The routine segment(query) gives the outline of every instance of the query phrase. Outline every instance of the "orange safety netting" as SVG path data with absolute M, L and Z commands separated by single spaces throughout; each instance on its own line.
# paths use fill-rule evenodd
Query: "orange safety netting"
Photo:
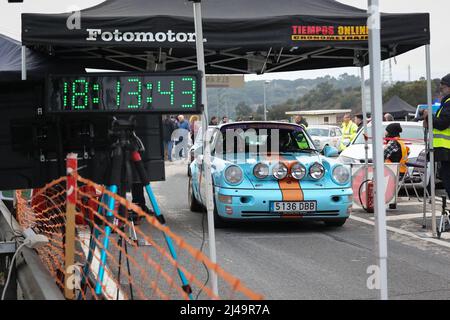
M 69 270 L 65 267 L 66 189 L 66 176 L 54 181 L 34 192 L 30 200 L 21 191 L 17 191 L 17 220 L 23 228 L 31 227 L 37 232 L 47 236 L 50 242 L 36 251 L 62 291 L 71 283 L 77 299 L 238 299 L 262 299 L 263 297 L 249 289 L 238 279 L 225 271 L 197 249 L 188 244 L 184 239 L 159 222 L 154 216 L 148 214 L 128 200 L 110 192 L 105 188 L 75 174 L 78 184 L 76 207 L 75 244 L 75 264 L 67 267 L 74 269 L 71 279 L 65 279 L 65 273 Z M 210 287 L 211 283 L 205 284 L 211 275 L 205 268 L 217 272 L 219 280 L 219 296 L 215 295 Z M 101 200 L 103 195 L 114 198 L 116 205 L 112 214 L 114 219 L 107 218 L 104 213 L 108 211 L 108 207 Z M 178 259 L 173 259 L 164 237 L 171 237 Z M 106 225 L 112 229 L 107 250 L 104 246 L 105 230 Z M 189 284 L 192 294 L 187 294 L 180 279 L 180 271 Z M 132 213 L 140 217 L 141 222 L 137 225 L 129 217 L 129 213 L 124 216 L 123 212 Z M 99 281 L 99 267 L 104 269 L 104 281 Z M 107 260 L 105 264 L 101 263 L 101 251 L 105 252 Z M 87 263 L 90 252 L 93 260 Z M 98 213 L 99 206 L 105 210 Z M 121 206 L 127 210 L 118 210 Z

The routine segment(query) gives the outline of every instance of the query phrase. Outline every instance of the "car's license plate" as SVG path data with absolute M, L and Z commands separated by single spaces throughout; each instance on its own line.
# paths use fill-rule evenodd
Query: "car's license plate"
M 299 201 L 295 202 L 279 201 L 273 201 L 275 202 L 271 202 L 271 211 L 273 212 L 284 213 L 300 213 L 298 214 L 316 212 L 317 210 L 317 202 L 315 201 Z

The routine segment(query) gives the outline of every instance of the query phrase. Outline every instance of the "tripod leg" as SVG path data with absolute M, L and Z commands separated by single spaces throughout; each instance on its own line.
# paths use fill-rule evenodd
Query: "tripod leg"
M 130 264 L 128 256 L 128 246 L 126 241 L 124 241 L 124 247 L 126 255 L 127 270 L 129 278 L 131 278 L 131 271 Z M 130 280 L 129 282 L 130 294 L 131 301 L 132 300 L 134 300 L 133 287 L 133 286 Z
M 88 257 L 87 258 L 86 263 L 83 268 L 83 272 L 80 286 L 84 294 L 86 291 L 86 281 L 90 281 L 87 278 L 93 258 L 96 247 L 96 239 L 97 241 L 100 235 L 100 231 L 96 228 L 95 229 L 96 222 L 94 217 L 94 221 L 92 221 L 92 227 L 90 240 L 89 245 Z M 103 215 L 103 208 L 100 204 L 97 211 L 98 215 Z M 105 203 L 107 196 L 106 194 L 103 194 L 100 203 Z M 81 292 L 78 297 L 79 301 L 82 297 Z
M 110 226 L 106 224 L 105 229 L 105 233 L 103 243 L 103 247 L 101 251 L 100 261 L 100 265 L 98 273 L 98 277 L 95 290 L 98 295 L 102 293 L 102 287 L 107 256 L 106 252 L 107 252 L 109 244 L 109 239 L 112 230 Z M 108 202 L 108 210 L 106 215 L 109 219 L 114 216 L 113 213 L 115 205 L 115 198 L 111 197 Z M 118 186 L 114 185 L 109 188 L 112 193 L 117 193 L 117 187 Z
M 111 182 L 111 186 L 109 187 L 109 191 L 114 194 L 117 194 L 121 182 L 121 178 L 123 158 L 123 152 L 121 146 L 117 145 L 113 151 L 112 160 L 111 174 L 110 178 Z M 105 269 L 106 264 L 107 260 L 107 252 L 109 244 L 109 239 L 112 229 L 108 224 L 105 224 L 105 235 L 103 241 L 103 247 L 101 251 L 101 260 L 95 290 L 96 294 L 98 295 L 102 294 L 102 288 Z M 111 223 L 114 217 L 115 199 L 112 197 L 108 197 L 108 209 L 106 213 L 106 219 Z
M 121 282 L 121 275 L 122 257 L 122 252 L 123 251 L 119 250 L 119 255 L 118 276 L 117 280 L 118 286 L 116 292 L 116 300 L 119 300 L 119 294 L 120 290 L 119 290 Z M 118 242 L 118 246 L 119 248 L 123 246 L 123 240 L 122 236 L 120 236 Z M 123 228 L 122 231 L 124 231 Z
M 154 195 L 150 185 L 150 181 L 147 174 L 140 155 L 138 151 L 132 151 L 132 160 L 135 165 L 141 181 L 145 185 L 145 189 L 147 193 L 154 211 L 155 212 L 155 216 L 161 224 L 165 225 L 165 220 L 163 216 L 160 211 L 156 198 Z M 192 289 L 186 277 L 182 271 L 177 267 L 177 271 L 182 282 L 182 288 L 188 295 L 191 300 L 193 299 L 192 293 Z M 174 247 L 172 240 L 166 233 L 163 233 L 165 240 L 170 252 L 173 259 L 177 262 L 177 254 Z

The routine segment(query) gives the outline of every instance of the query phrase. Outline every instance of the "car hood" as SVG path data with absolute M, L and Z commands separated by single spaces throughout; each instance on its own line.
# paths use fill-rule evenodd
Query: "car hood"
M 215 173 L 215 181 L 217 182 L 223 179 L 224 170 L 230 165 L 237 165 L 244 171 L 244 180 L 240 185 L 232 188 L 246 188 L 279 189 L 279 181 L 271 176 L 264 179 L 259 179 L 253 174 L 253 170 L 256 164 L 260 162 L 268 163 L 270 171 L 276 163 L 282 162 L 288 165 L 293 162 L 299 162 L 305 166 L 307 171 L 315 163 L 319 163 L 323 165 L 326 171 L 325 176 L 317 182 L 307 175 L 300 183 L 303 189 L 332 188 L 336 188 L 337 184 L 331 179 L 331 171 L 336 165 L 340 164 L 337 160 L 312 153 L 284 153 L 270 156 L 260 155 L 251 156 L 246 159 L 239 159 L 229 160 L 215 159 L 213 166 Z M 343 187 L 341 184 L 339 187 Z
M 354 159 L 360 161 L 364 161 L 365 157 L 365 145 L 363 144 L 352 144 L 343 151 L 341 152 L 340 157 L 345 157 Z M 409 158 L 417 158 L 420 152 L 424 150 L 425 146 L 422 144 L 407 144 L 410 150 Z M 368 146 L 368 155 L 369 159 L 372 159 L 372 146 L 370 143 Z

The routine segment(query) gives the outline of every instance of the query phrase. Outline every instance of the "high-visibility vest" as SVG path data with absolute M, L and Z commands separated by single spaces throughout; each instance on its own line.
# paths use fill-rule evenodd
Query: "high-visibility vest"
M 342 123 L 342 127 L 343 137 L 345 139 L 349 139 L 351 140 L 356 136 L 358 128 L 356 124 L 351 121 L 349 121 L 348 124 Z
M 295 136 L 295 140 L 297 144 L 300 149 L 309 149 L 310 147 L 306 139 L 305 134 L 298 134 L 296 135 Z
M 401 148 L 401 153 L 402 155 L 400 161 L 399 160 L 400 165 L 399 172 L 402 174 L 406 173 L 408 169 L 406 165 L 407 161 L 408 161 L 408 157 L 410 149 L 406 145 L 403 141 L 398 138 L 397 138 L 392 139 L 396 141 L 400 144 Z M 392 163 L 393 162 L 388 159 L 384 162 L 388 163 Z
M 434 135 L 433 142 L 433 147 L 436 148 L 443 148 L 450 149 L 450 128 L 447 128 L 443 130 L 433 129 L 433 137 Z M 438 119 L 440 115 L 445 103 L 450 102 L 450 98 L 444 102 L 444 103 L 438 111 L 436 115 Z
M 341 142 L 339 147 L 340 151 L 344 150 L 346 147 L 346 145 L 342 142 L 347 139 L 350 141 L 352 141 L 356 135 L 357 133 L 358 128 L 357 125 L 350 120 L 348 123 L 349 124 L 342 123 L 342 128 L 341 126 L 342 132 L 342 137 Z

